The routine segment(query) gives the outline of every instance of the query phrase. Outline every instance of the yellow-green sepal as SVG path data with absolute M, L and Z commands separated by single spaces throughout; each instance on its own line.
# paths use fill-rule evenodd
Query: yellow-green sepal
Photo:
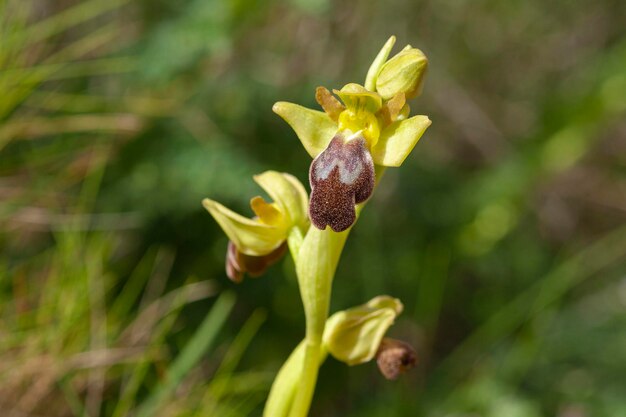
M 379 52 L 368 70 L 366 77 L 365 84 L 364 83 L 365 88 L 371 91 L 375 91 L 376 83 L 377 79 L 382 67 L 385 63 L 396 41 L 396 36 L 391 36 L 386 42 Z
M 256 256 L 261 256 L 266 255 L 278 248 L 286 238 L 287 232 L 286 226 L 280 227 L 264 224 L 256 220 L 247 218 L 236 213 L 217 202 L 207 198 L 202 201 L 203 205 L 214 218 L 228 237 L 236 246 L 239 251 L 247 255 Z
M 393 323 L 396 317 L 401 313 L 403 306 L 400 300 L 387 296 L 377 296 L 366 304 L 335 313 L 327 321 L 323 338 L 324 346 L 333 357 L 350 365 L 355 365 L 367 362 L 374 357 L 383 338 L 388 329 Z
M 396 167 L 400 166 L 415 146 L 431 122 L 427 116 L 419 115 L 403 120 L 394 122 L 385 128 L 381 133 L 378 142 L 371 148 L 371 153 L 374 163 L 381 166 Z
M 293 103 L 285 102 L 276 102 L 273 107 L 273 111 L 285 120 L 292 128 L 311 157 L 315 158 L 318 155 L 327 147 L 337 130 L 337 124 L 324 112 L 313 110 Z
M 290 227 L 297 226 L 304 232 L 309 224 L 308 213 L 308 196 L 304 187 L 297 178 L 292 175 L 275 171 L 267 171 L 253 177 L 256 183 L 264 189 L 279 208 L 285 217 L 284 222 Z

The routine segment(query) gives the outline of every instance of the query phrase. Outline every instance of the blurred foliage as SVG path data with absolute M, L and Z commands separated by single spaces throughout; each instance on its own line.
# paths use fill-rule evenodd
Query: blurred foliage
M 330 360 L 322 369 L 312 415 L 337 416 L 613 416 L 626 414 L 626 150 L 626 4 L 622 1 L 407 1 L 373 2 L 205 0 L 0 0 L 0 406 L 5 416 L 258 415 L 274 373 L 302 336 L 304 320 L 290 259 L 272 268 L 266 276 L 236 286 L 228 282 L 223 271 L 226 239 L 199 203 L 207 195 L 246 213 L 248 199 L 258 192 L 250 176 L 266 169 L 286 170 L 306 181 L 309 159 L 288 126 L 270 111 L 274 101 L 289 100 L 314 107 L 314 87 L 338 88 L 350 81 L 362 82 L 370 60 L 390 34 L 425 51 L 431 62 L 422 97 L 411 105 L 416 113 L 428 114 L 434 123 L 401 170 L 389 170 L 349 241 L 335 281 L 332 311 L 355 305 L 382 293 L 400 297 L 407 308 L 391 333 L 419 347 L 420 367 L 396 383 L 385 382 L 372 363 L 351 368 Z

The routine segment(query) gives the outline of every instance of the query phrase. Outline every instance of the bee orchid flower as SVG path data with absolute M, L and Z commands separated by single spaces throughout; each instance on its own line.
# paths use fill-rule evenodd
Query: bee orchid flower
M 334 95 L 325 87 L 317 87 L 316 100 L 324 111 L 318 111 L 288 102 L 278 102 L 273 107 L 273 111 L 283 118 L 294 130 L 306 150 L 313 159 L 309 172 L 311 191 L 309 209 L 310 223 L 323 231 L 328 225 L 334 232 L 341 232 L 352 226 L 356 219 L 355 205 L 366 201 L 373 192 L 378 167 L 398 167 L 403 163 L 431 122 L 427 116 L 420 115 L 409 117 L 410 109 L 406 99 L 418 95 L 428 61 L 422 52 L 409 46 L 388 61 L 386 60 L 395 40 L 393 36 L 382 49 L 369 71 L 366 86 L 353 83 L 347 84 L 340 90 L 333 90 Z
M 263 188 L 275 202 L 269 203 L 259 196 L 252 198 L 250 202 L 251 207 L 256 216 L 252 218 L 247 218 L 208 198 L 203 200 L 203 205 L 221 227 L 230 240 L 228 246 L 226 260 L 226 272 L 230 279 L 236 282 L 240 282 L 246 272 L 253 277 L 261 275 L 270 266 L 281 258 L 287 250 L 286 241 L 291 230 L 296 227 L 302 232 L 306 231 L 309 225 L 307 214 L 307 194 L 301 183 L 293 175 L 271 171 L 267 171 L 259 175 L 254 176 L 254 180 Z

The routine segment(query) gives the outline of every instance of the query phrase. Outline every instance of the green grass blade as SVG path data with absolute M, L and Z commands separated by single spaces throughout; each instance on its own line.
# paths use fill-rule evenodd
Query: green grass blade
M 8 49 L 12 47 L 16 44 L 21 48 L 33 43 L 39 42 L 65 31 L 73 27 L 105 13 L 113 10 L 122 6 L 130 0 L 92 0 L 77 4 L 31 25 L 23 30 L 19 35 L 14 38 L 12 42 L 4 47 Z
M 218 404 L 223 396 L 229 392 L 232 384 L 232 375 L 240 360 L 253 338 L 265 320 L 266 314 L 263 310 L 257 309 L 252 314 L 241 329 L 230 347 L 214 376 L 209 386 L 203 402 L 209 407 L 212 404 Z
M 133 306 L 139 298 L 149 278 L 157 252 L 156 246 L 151 246 L 145 253 L 139 262 L 136 266 L 117 297 L 108 313 L 113 317 L 121 319 L 128 316 Z
M 581 282 L 622 259 L 626 256 L 626 227 L 621 227 L 598 240 L 558 266 L 551 272 L 533 286 L 520 294 L 495 314 L 474 332 L 445 360 L 438 371 L 438 376 L 449 380 L 452 369 L 470 369 L 459 364 L 473 362 L 480 351 L 484 351 L 489 346 L 508 336 L 520 326 L 536 317 L 540 313 L 558 301 L 572 288 Z
M 158 357 L 161 349 L 165 342 L 165 338 L 169 333 L 174 325 L 184 305 L 189 301 L 186 297 L 186 286 L 169 294 L 154 302 L 165 307 L 164 315 L 158 320 L 158 324 L 148 322 L 142 315 L 146 313 L 146 308 L 137 318 L 122 335 L 121 338 L 125 339 L 126 333 L 135 331 L 131 328 L 140 324 L 142 328 L 148 327 L 150 335 L 150 340 L 143 359 L 132 368 L 121 387 L 118 401 L 112 415 L 114 417 L 123 417 L 127 415 L 134 405 L 137 394 L 144 381 L 154 357 Z
M 149 398 L 140 406 L 135 414 L 136 417 L 149 417 L 155 414 L 160 404 L 167 399 L 187 374 L 198 362 L 212 346 L 220 330 L 225 323 L 235 303 L 235 296 L 231 293 L 227 292 L 222 294 L 217 301 L 189 342 L 173 363 L 168 370 L 165 380 L 157 387 Z

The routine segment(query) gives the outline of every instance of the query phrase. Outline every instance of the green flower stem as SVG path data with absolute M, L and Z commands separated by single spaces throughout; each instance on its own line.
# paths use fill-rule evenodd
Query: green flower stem
M 292 254 L 297 253 L 294 257 L 300 290 L 306 316 L 306 332 L 305 339 L 294 351 L 281 370 L 272 388 L 264 414 L 267 417 L 282 417 L 291 402 L 289 417 L 307 417 L 316 384 L 319 367 L 328 354 L 322 344 L 322 338 L 326 321 L 328 318 L 333 278 L 346 240 L 352 228 L 340 233 L 333 232 L 330 228 L 320 230 L 311 225 L 304 239 L 290 233 L 288 241 Z M 378 184 L 385 170 L 383 167 L 376 167 L 376 184 Z M 365 203 L 356 206 L 357 221 Z M 294 381 L 297 381 L 298 389 L 294 396 L 296 385 Z M 301 363 L 299 370 L 294 363 Z
M 303 240 L 304 239 L 302 231 L 299 227 L 293 227 L 289 232 L 287 239 L 288 245 L 292 258 L 295 261 L 298 257 Z
M 294 400 L 289 417 L 305 417 L 308 412 L 317 380 L 320 356 L 322 349 L 322 337 L 329 310 L 332 282 L 337 265 L 348 234 L 349 230 L 340 233 L 336 233 L 329 229 L 321 230 L 311 226 L 302 244 L 296 263 L 296 268 L 306 319 L 306 333 L 304 342 L 304 356 L 299 388 Z

